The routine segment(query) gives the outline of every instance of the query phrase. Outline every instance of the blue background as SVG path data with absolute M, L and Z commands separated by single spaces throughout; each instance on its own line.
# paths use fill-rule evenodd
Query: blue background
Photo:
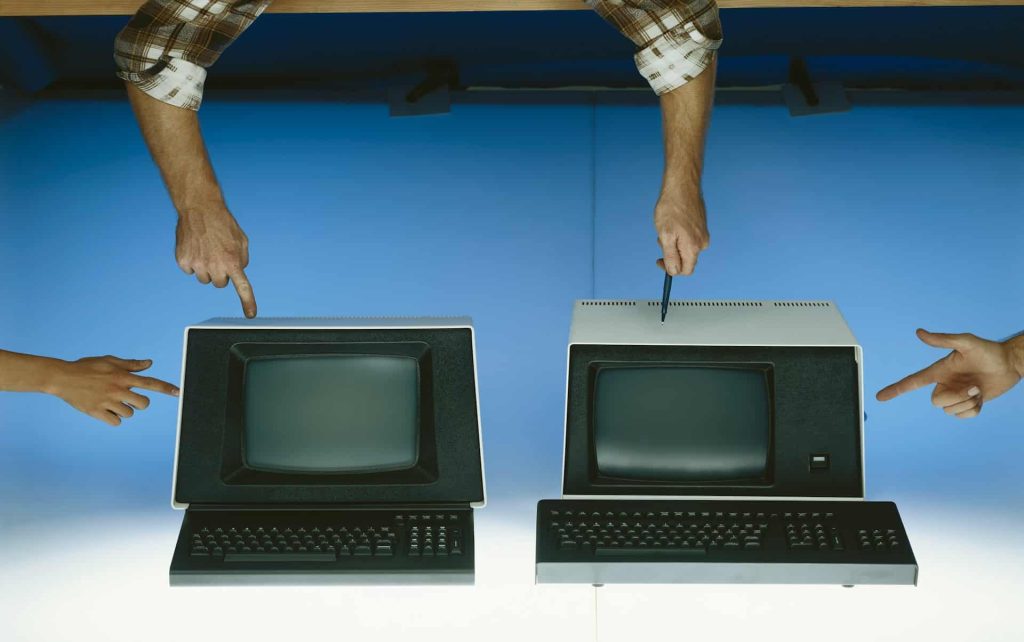
M 479 340 L 479 376 L 490 505 L 480 519 L 506 520 L 529 532 L 534 500 L 559 494 L 566 342 L 573 298 L 657 298 L 662 287 L 651 215 L 661 175 L 659 114 L 656 105 L 615 105 L 595 104 L 456 104 L 448 116 L 390 119 L 385 105 L 314 102 L 208 102 L 201 113 L 208 144 L 231 208 L 250 237 L 252 262 L 249 271 L 262 316 L 470 314 L 475 318 Z M 1013 390 L 968 423 L 947 417 L 930 405 L 925 390 L 883 405 L 873 400 L 874 391 L 943 355 L 914 338 L 915 327 L 1000 338 L 1024 329 L 1024 180 L 1024 111 L 1019 107 L 857 107 L 843 114 L 791 119 L 783 107 L 724 106 L 716 110 L 709 138 L 705 185 L 712 241 L 693 278 L 676 280 L 676 298 L 830 299 L 836 301 L 865 350 L 868 496 L 899 501 L 913 540 L 925 542 L 926 507 L 936 507 L 948 522 L 962 510 L 1020 513 L 1024 492 L 1024 389 Z M 208 317 L 240 314 L 235 293 L 198 284 L 178 271 L 173 255 L 175 215 L 125 101 L 43 100 L 0 123 L 0 347 L 70 359 L 99 354 L 155 359 L 152 375 L 178 382 L 183 326 Z M 114 430 L 47 396 L 0 393 L 0 518 L 30 540 L 42 515 L 156 517 L 161 532 L 152 581 L 162 583 L 179 517 L 168 508 L 177 402 L 166 397 Z M 940 561 L 922 548 L 918 559 L 936 581 Z

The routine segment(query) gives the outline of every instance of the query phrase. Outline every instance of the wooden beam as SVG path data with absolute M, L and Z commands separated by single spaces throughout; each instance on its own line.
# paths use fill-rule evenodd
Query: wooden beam
M 586 8 L 582 0 L 277 0 L 268 11 L 280 13 L 365 13 L 420 12 L 579 10 Z M 0 0 L 0 16 L 131 15 L 142 4 L 142 0 Z M 724 8 L 860 7 L 926 6 L 1024 6 L 1024 0 L 719 0 L 719 5 Z

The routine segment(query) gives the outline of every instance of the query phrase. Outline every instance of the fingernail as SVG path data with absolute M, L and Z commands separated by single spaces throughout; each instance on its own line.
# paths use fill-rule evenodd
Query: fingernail
M 176 387 L 175 387 L 172 394 L 177 397 L 178 396 L 180 395 L 180 389 L 179 389 Z
M 976 386 L 972 386 L 968 391 L 968 395 L 973 397 L 979 394 L 981 390 Z

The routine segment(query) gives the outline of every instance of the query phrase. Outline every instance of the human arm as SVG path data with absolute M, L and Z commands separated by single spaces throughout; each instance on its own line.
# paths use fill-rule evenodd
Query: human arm
M 590 0 L 589 4 L 608 22 L 633 41 L 638 49 L 634 58 L 638 69 L 660 97 L 661 104 L 665 159 L 661 191 L 654 211 L 654 222 L 663 257 L 657 263 L 670 274 L 692 274 L 699 254 L 710 243 L 701 186 L 705 136 L 709 123 L 713 99 L 716 52 L 723 39 L 715 0 Z
M 933 384 L 932 403 L 949 414 L 962 418 L 976 417 L 981 411 L 983 403 L 999 397 L 1019 382 L 1024 375 L 1024 335 L 1019 335 L 1002 342 L 989 341 L 968 333 L 958 334 L 931 333 L 919 328 L 916 335 L 925 343 L 934 347 L 952 349 L 950 353 L 927 367 L 906 377 L 880 390 L 875 397 L 880 401 L 887 401 L 905 393 Z
M 695 268 L 699 253 L 708 247 L 710 240 L 701 185 L 705 136 L 710 119 L 714 90 L 715 63 L 711 62 L 710 68 L 692 81 L 661 96 L 665 162 L 661 191 L 655 208 L 654 221 L 663 256 L 657 263 L 671 275 L 691 275 Z
M 269 0 L 152 0 L 146 2 L 115 39 L 115 60 L 118 66 L 118 76 L 126 82 L 129 97 L 144 138 L 161 173 L 179 217 L 176 234 L 176 259 L 181 270 L 194 275 L 201 282 L 225 288 L 229 279 L 236 288 L 246 316 L 256 316 L 256 305 L 252 288 L 244 272 L 248 262 L 248 239 L 227 207 L 204 144 L 196 112 L 201 104 L 206 70 L 221 54 L 270 4 Z
M 179 267 L 187 274 L 194 274 L 199 282 L 221 288 L 231 281 L 237 291 L 245 316 L 253 318 L 257 310 L 253 289 L 244 271 L 249 262 L 248 239 L 227 207 L 205 148 L 196 112 L 167 104 L 152 98 L 130 83 L 125 84 L 144 137 L 163 178 L 178 213 L 176 232 L 176 259 Z
M 151 377 L 135 374 L 150 368 L 151 360 L 129 360 L 110 356 L 81 358 L 76 362 L 0 350 L 0 391 L 23 392 L 40 392 L 57 396 L 78 410 L 113 426 L 119 425 L 123 418 L 131 417 L 135 411 L 149 407 L 150 399 L 131 388 L 139 388 L 177 396 L 178 388 L 171 384 Z

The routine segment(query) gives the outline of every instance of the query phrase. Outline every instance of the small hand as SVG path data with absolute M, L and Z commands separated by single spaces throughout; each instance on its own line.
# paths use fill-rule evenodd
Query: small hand
M 118 426 L 124 418 L 132 417 L 135 410 L 145 410 L 151 401 L 145 396 L 135 392 L 130 388 L 140 388 L 175 396 L 179 394 L 178 388 L 172 384 L 150 377 L 133 374 L 150 368 L 151 360 L 128 360 L 107 355 L 102 357 L 90 357 L 71 362 L 56 361 L 50 391 L 78 410 L 113 426 Z
M 663 193 L 655 207 L 654 221 L 663 255 L 663 259 L 658 259 L 657 264 L 670 275 L 691 275 L 694 271 L 699 253 L 709 246 L 710 239 L 706 223 L 706 217 L 703 199 L 698 195 L 694 197 L 683 197 Z
M 229 280 L 233 283 L 242 305 L 245 316 L 251 318 L 256 316 L 257 308 L 252 287 L 243 271 L 249 261 L 247 237 L 229 211 L 222 207 L 213 207 L 196 214 L 182 214 L 179 218 L 176 233 L 176 256 L 179 267 L 188 274 L 194 274 L 199 282 L 205 284 L 212 283 L 218 288 L 224 288 Z
M 1016 370 L 1008 345 L 982 339 L 972 334 L 953 334 L 931 333 L 919 328 L 916 335 L 925 343 L 933 347 L 953 349 L 951 353 L 927 367 L 879 391 L 875 397 L 880 401 L 887 401 L 903 394 L 934 383 L 932 403 L 949 414 L 962 418 L 974 417 L 980 413 L 983 402 L 994 399 L 1013 387 L 1021 378 L 1021 374 Z

